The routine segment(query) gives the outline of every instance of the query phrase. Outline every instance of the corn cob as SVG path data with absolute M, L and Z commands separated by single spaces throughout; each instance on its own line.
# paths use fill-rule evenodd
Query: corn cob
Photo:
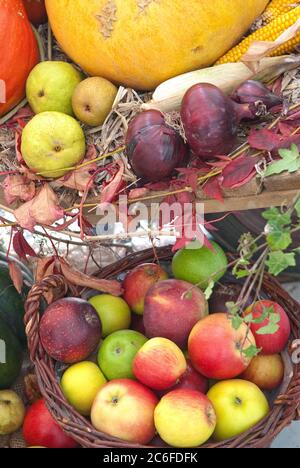
M 268 23 L 272 21 L 279 16 L 288 12 L 294 8 L 299 5 L 299 1 L 293 0 L 272 0 L 264 12 L 262 16 L 264 23 Z
M 255 41 L 274 41 L 300 18 L 300 6 L 299 6 L 275 19 L 267 25 L 259 29 L 246 38 L 222 57 L 216 62 L 216 65 L 233 62 L 238 62 L 248 50 L 251 44 Z M 292 52 L 299 43 L 300 41 L 300 31 L 294 38 L 276 49 L 269 55 L 273 57 Z

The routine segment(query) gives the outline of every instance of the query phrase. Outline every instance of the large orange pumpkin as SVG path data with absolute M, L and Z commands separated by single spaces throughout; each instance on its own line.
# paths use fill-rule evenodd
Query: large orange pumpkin
M 25 86 L 27 77 L 31 70 L 39 62 L 39 52 L 36 39 L 26 14 L 22 0 L 0 0 L 0 117 L 21 101 L 25 94 Z
M 267 5 L 269 0 L 59 0 L 46 0 L 46 6 L 53 31 L 64 51 L 87 72 L 93 75 L 99 75 L 116 82 L 141 89 L 152 89 L 161 82 L 173 76 L 202 67 L 210 65 L 226 52 L 246 31 Z

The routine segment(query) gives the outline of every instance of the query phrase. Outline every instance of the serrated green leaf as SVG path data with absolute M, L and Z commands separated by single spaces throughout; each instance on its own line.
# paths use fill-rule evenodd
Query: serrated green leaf
M 245 349 L 241 352 L 248 358 L 252 358 L 258 355 L 261 351 L 262 350 L 258 348 L 254 345 L 252 345 L 246 349 Z
M 293 252 L 289 253 L 285 253 L 281 251 L 276 251 L 278 252 L 271 252 L 268 257 L 266 264 L 269 270 L 269 273 L 275 276 L 277 276 L 284 271 L 289 267 L 294 266 L 296 266 L 295 253 Z
M 272 227 L 280 227 L 278 226 L 284 227 L 291 224 L 291 215 L 288 211 L 284 212 L 282 212 L 277 208 L 270 208 L 262 213 L 262 217 L 269 222 L 268 224 Z
M 296 145 L 292 145 L 290 150 L 284 149 L 279 150 L 279 154 L 282 159 L 271 164 L 267 168 L 264 175 L 267 177 L 277 174 L 281 174 L 283 172 L 287 172 L 291 173 L 295 172 L 300 169 L 300 160 L 298 147 Z
M 226 305 L 227 310 L 230 315 L 235 315 L 239 313 L 239 307 L 237 306 L 235 302 L 226 302 L 225 307 Z
M 290 233 L 288 232 L 283 232 L 282 230 L 278 230 L 275 232 L 273 232 L 268 235 L 267 236 L 267 241 L 270 248 L 270 249 L 274 251 L 279 250 L 285 250 L 290 246 L 292 242 L 292 238 Z
M 270 323 L 274 324 L 278 324 L 281 320 L 281 318 L 280 314 L 274 313 L 272 313 L 269 318 L 270 322 Z

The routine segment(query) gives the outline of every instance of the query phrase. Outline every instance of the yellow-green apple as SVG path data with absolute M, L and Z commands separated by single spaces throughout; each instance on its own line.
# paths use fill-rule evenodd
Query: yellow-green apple
M 217 423 L 213 438 L 217 441 L 222 441 L 240 435 L 253 427 L 265 418 L 269 412 L 269 405 L 265 396 L 259 388 L 251 382 L 236 379 L 220 382 L 213 386 L 209 391 L 207 395 L 209 399 L 212 403 L 217 415 Z
M 247 380 L 257 385 L 261 389 L 270 391 L 275 389 L 279 387 L 283 381 L 284 373 L 284 364 L 282 359 L 279 354 L 273 355 L 266 355 L 260 354 L 252 359 L 251 363 L 246 370 L 241 376 L 242 379 Z
M 152 286 L 159 281 L 167 279 L 168 275 L 164 269 L 157 264 L 147 263 L 138 266 L 128 273 L 123 283 L 124 294 L 123 297 L 130 307 L 132 311 L 140 315 L 144 314 L 144 302 L 146 294 L 151 287 Z
M 288 342 L 291 331 L 290 321 L 285 311 L 278 303 L 267 300 L 263 300 L 257 302 L 252 305 L 245 311 L 244 315 L 252 314 L 253 319 L 256 321 L 263 318 L 263 314 L 267 314 L 267 316 L 261 323 L 251 323 L 251 331 L 255 337 L 258 348 L 261 348 L 264 354 L 277 354 L 282 352 L 285 348 Z M 265 334 L 261 334 L 262 329 L 269 325 L 276 313 L 278 320 L 273 326 L 278 329 L 275 333 Z
M 159 393 L 160 397 L 166 394 L 172 390 L 185 389 L 194 390 L 206 394 L 208 390 L 209 384 L 208 379 L 195 370 L 193 367 L 190 359 L 187 359 L 187 367 L 185 373 L 181 376 L 176 384 L 170 389 L 165 390 Z
M 178 346 L 182 348 L 186 347 L 188 337 L 194 325 L 201 319 L 207 315 L 208 311 L 207 302 L 203 293 L 200 289 L 184 281 L 171 279 L 156 283 L 148 292 L 145 299 L 144 322 L 146 334 L 149 338 L 156 337 L 165 337 L 175 342 Z
M 100 294 L 92 297 L 88 302 L 94 307 L 98 314 L 102 324 L 102 334 L 103 338 L 104 338 L 116 331 L 130 328 L 131 318 L 131 312 L 129 307 L 127 303 L 122 298 L 114 296 L 107 294 Z
M 187 366 L 185 356 L 176 344 L 169 340 L 164 338 L 153 338 L 146 342 L 140 349 L 136 355 L 133 362 L 133 372 L 137 379 L 145 385 L 155 390 L 164 390 L 173 386 L 186 370 Z
M 189 448 L 196 447 L 205 443 L 212 435 L 216 426 L 216 415 L 212 404 L 204 394 L 193 390 L 183 389 L 171 391 L 163 397 L 155 409 L 154 417 L 156 430 L 161 438 L 168 444 L 174 447 L 181 448 Z
M 134 379 L 134 375 L 132 369 L 132 363 L 139 349 L 147 342 L 147 338 L 142 334 L 132 330 L 121 330 L 116 332 L 115 332 L 105 338 L 100 347 L 98 354 L 98 364 L 104 374 L 108 380 L 129 378 L 127 379 Z
M 243 352 L 254 344 L 255 347 L 255 340 L 244 321 L 236 330 L 232 323 L 232 318 L 227 314 L 222 313 L 208 316 L 198 322 L 192 330 L 188 342 L 188 352 L 193 365 L 198 372 L 210 379 L 220 380 L 233 378 L 238 376 L 249 366 L 251 359 Z
M 96 395 L 100 389 L 107 381 L 99 368 L 95 363 L 88 361 L 82 361 L 84 362 L 77 363 L 69 367 L 64 373 L 61 380 L 61 386 L 64 394 L 69 403 L 81 414 L 86 416 L 90 415 L 91 408 Z
M 121 379 L 112 381 L 105 385 L 98 393 L 94 401 L 91 412 L 91 418 L 93 426 L 98 430 L 114 437 L 134 443 L 145 444 L 149 443 L 154 437 L 155 433 L 154 418 L 154 410 L 159 400 L 152 391 L 138 382 L 127 379 Z

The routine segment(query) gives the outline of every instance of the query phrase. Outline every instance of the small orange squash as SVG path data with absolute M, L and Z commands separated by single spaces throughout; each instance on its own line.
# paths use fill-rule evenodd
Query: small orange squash
M 25 86 L 27 78 L 31 70 L 39 62 L 39 52 L 37 42 L 26 13 L 22 0 L 0 0 L 0 117 L 7 113 L 11 109 L 20 102 L 25 95 Z

